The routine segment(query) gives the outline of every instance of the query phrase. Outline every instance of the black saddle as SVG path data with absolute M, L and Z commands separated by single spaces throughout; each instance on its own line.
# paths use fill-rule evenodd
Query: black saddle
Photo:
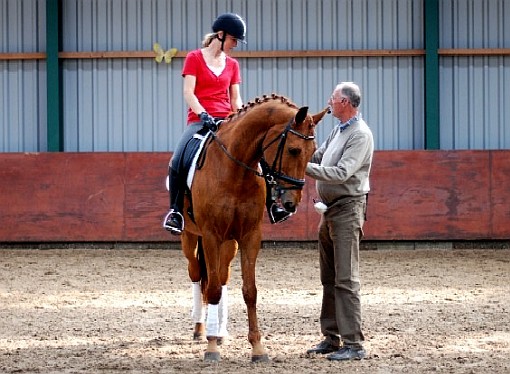
M 200 148 L 201 143 L 208 140 L 206 139 L 210 137 L 210 132 L 207 128 L 202 128 L 190 139 L 188 141 L 182 153 L 179 165 L 179 169 L 178 171 L 181 176 L 183 181 L 187 180 L 189 172 L 195 157 Z M 200 169 L 202 165 L 205 158 L 205 151 L 202 156 L 197 160 L 197 169 Z M 205 146 L 201 149 L 204 150 Z

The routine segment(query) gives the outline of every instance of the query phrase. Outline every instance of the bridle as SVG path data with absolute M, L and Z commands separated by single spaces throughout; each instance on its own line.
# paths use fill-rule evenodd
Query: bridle
M 287 175 L 282 172 L 283 153 L 285 148 L 286 141 L 289 133 L 293 134 L 306 141 L 315 139 L 315 135 L 305 135 L 293 129 L 291 125 L 295 124 L 294 119 L 291 119 L 282 133 L 270 142 L 263 148 L 262 152 L 269 148 L 272 144 L 279 140 L 278 146 L 275 158 L 271 166 L 267 162 L 262 156 L 260 163 L 265 181 L 273 194 L 275 198 L 282 195 L 286 190 L 301 190 L 305 183 L 305 179 L 298 179 Z M 277 183 L 277 181 L 281 181 L 286 184 L 290 184 L 290 186 L 283 186 Z
M 307 141 L 316 139 L 314 135 L 305 135 L 293 129 L 292 125 L 296 123 L 293 117 L 288 123 L 282 133 L 269 142 L 262 150 L 262 153 L 279 140 L 278 146 L 275 158 L 270 166 L 263 156 L 260 161 L 262 173 L 239 160 L 229 153 L 225 146 L 217 137 L 215 133 L 212 134 L 213 140 L 217 142 L 225 154 L 232 160 L 244 168 L 251 171 L 258 176 L 264 178 L 268 186 L 275 192 L 277 196 L 281 196 L 286 190 L 301 190 L 305 184 L 305 180 L 292 177 L 282 173 L 283 152 L 284 152 L 286 141 L 289 133 Z M 284 186 L 278 185 L 277 181 L 282 181 L 287 184 L 292 186 Z

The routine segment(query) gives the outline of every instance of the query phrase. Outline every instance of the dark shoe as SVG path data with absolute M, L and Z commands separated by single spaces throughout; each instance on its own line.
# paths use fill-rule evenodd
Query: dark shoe
M 365 350 L 362 348 L 358 348 L 350 346 L 345 346 L 337 351 L 327 356 L 327 359 L 333 361 L 357 360 L 361 360 L 361 359 L 365 358 L 366 354 Z
M 335 345 L 330 342 L 326 340 L 324 340 L 318 344 L 313 348 L 310 349 L 305 353 L 310 354 L 325 354 L 334 352 L 339 350 L 339 346 Z
M 272 223 L 279 223 L 284 221 L 290 217 L 293 213 L 291 213 L 280 207 L 276 204 L 271 205 L 270 214 L 270 219 Z
M 163 227 L 168 231 L 175 235 L 181 235 L 184 228 L 184 219 L 181 213 L 172 209 L 167 213 L 163 221 Z

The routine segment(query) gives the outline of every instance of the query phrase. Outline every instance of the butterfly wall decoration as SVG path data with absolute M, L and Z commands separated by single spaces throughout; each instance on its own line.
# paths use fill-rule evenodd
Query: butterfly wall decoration
M 177 53 L 177 48 L 172 48 L 166 51 L 165 51 L 161 48 L 160 44 L 156 42 L 153 46 L 153 49 L 156 54 L 155 58 L 156 62 L 160 63 L 164 60 L 168 65 L 170 63 L 172 59 Z

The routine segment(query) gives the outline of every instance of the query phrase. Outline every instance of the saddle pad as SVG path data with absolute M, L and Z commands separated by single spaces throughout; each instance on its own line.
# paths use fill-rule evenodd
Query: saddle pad
M 209 130 L 205 135 L 200 132 L 193 135 L 193 136 L 188 142 L 183 152 L 181 166 L 179 172 L 183 178 L 186 176 L 186 183 L 188 188 L 191 189 L 193 179 L 196 168 L 197 161 L 199 158 L 206 142 L 209 137 L 210 137 L 211 133 Z M 169 192 L 169 178 L 167 175 L 166 180 L 166 188 Z
M 187 178 L 186 180 L 188 188 L 191 189 L 191 187 L 196 168 L 197 161 L 200 156 L 202 151 L 204 147 L 204 145 L 211 134 L 210 130 L 209 132 L 208 132 L 204 135 L 202 135 L 198 133 L 193 136 L 194 139 L 198 139 L 199 141 L 198 147 L 195 152 L 187 174 Z

